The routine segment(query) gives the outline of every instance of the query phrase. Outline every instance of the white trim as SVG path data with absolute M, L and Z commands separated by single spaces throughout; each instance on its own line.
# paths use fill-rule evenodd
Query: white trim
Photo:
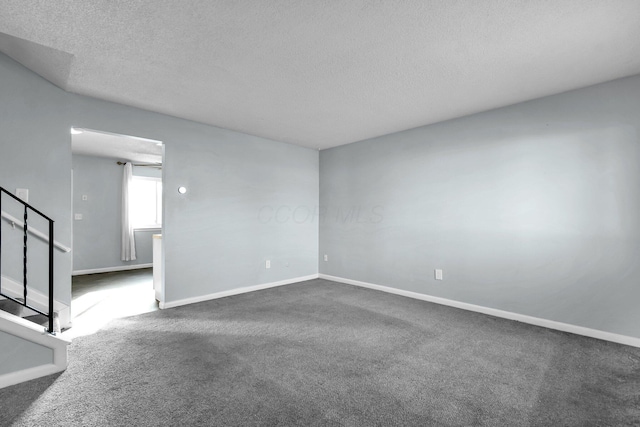
M 92 269 L 81 270 L 77 270 L 72 272 L 72 276 L 91 274 L 111 272 L 133 270 L 146 268 L 150 268 L 154 265 L 151 263 L 144 263 L 146 264 L 141 264 L 122 266 L 109 267 Z
M 154 143 L 158 145 L 163 145 L 164 143 L 162 141 L 153 139 L 122 134 L 115 133 L 104 131 L 87 128 L 83 128 L 75 126 L 72 126 L 73 129 L 95 133 L 113 136 L 119 137 L 123 137 L 143 141 L 150 142 Z
M 306 281 L 318 278 L 318 274 L 313 274 L 311 275 L 298 277 L 275 282 L 268 283 L 251 286 L 243 287 L 201 296 L 188 298 L 179 300 L 159 303 L 159 309 L 165 309 L 210 300 L 236 295 L 261 290 Z
M 431 302 L 438 304 L 512 320 L 556 330 L 603 340 L 636 347 L 640 347 L 640 338 L 633 337 L 584 327 L 560 322 L 516 313 L 457 301 L 439 297 L 394 288 L 360 281 L 338 277 L 325 274 L 318 274 L 319 278 L 336 282 L 368 288 L 415 299 Z
M 5 374 L 0 376 L 0 389 L 38 378 L 53 374 L 59 372 L 63 371 L 67 368 L 62 368 L 54 364 L 47 364 Z
M 47 375 L 65 370 L 68 364 L 67 347 L 72 341 L 67 338 L 60 335 L 54 336 L 46 333 L 44 327 L 35 324 L 29 321 L 0 310 L 0 331 L 10 334 L 53 350 L 53 359 L 52 363 L 22 370 L 2 375 L 0 375 L 0 388 L 5 387 Z
M 59 346 L 65 346 L 71 343 L 71 340 L 61 336 L 61 334 L 53 335 L 46 333 L 45 328 L 30 321 L 0 310 L 0 330 L 13 335 L 23 338 L 28 339 L 32 342 L 42 345 L 49 348 L 56 348 Z
M 49 306 L 48 296 L 33 288 L 28 288 L 28 301 L 29 305 L 43 312 L 48 312 Z M 23 284 L 6 276 L 0 276 L 2 290 L 14 298 L 22 298 L 23 294 Z M 54 312 L 58 314 L 58 318 L 61 328 L 67 328 L 71 326 L 70 306 L 54 299 Z

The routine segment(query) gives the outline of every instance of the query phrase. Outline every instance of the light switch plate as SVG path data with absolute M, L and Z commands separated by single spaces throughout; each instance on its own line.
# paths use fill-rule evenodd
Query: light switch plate
M 28 202 L 29 196 L 29 190 L 27 189 L 21 188 L 17 188 L 16 191 L 16 196 L 25 202 L 29 203 Z

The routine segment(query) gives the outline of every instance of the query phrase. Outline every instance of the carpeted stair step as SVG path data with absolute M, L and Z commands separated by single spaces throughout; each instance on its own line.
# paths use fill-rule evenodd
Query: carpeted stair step
M 44 315 L 35 312 L 9 299 L 2 299 L 0 302 L 0 310 L 4 311 L 10 314 L 20 317 L 47 328 L 48 326 L 48 317 Z M 60 324 L 58 318 L 58 313 L 54 313 L 54 332 L 60 332 Z M 21 301 L 22 301 L 22 298 L 17 298 Z
M 23 317 L 25 307 L 19 304 L 18 304 L 11 300 L 7 299 L 2 299 L 0 302 L 0 310 L 4 311 L 8 313 L 19 317 Z

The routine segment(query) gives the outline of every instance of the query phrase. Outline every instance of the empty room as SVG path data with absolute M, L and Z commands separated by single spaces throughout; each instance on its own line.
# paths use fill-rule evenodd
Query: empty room
M 0 426 L 101 426 L 190 425 L 235 426 L 629 426 L 640 425 L 640 2 L 635 0 L 315 1 L 64 1 L 1 0 L 0 15 Z

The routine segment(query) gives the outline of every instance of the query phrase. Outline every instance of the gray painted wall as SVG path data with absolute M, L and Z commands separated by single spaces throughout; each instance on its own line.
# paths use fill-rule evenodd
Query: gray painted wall
M 318 198 L 318 155 L 316 151 L 213 127 L 62 91 L 0 53 L 0 184 L 9 188 L 26 187 L 31 189 L 32 202 L 57 219 L 57 239 L 67 245 L 71 245 L 71 176 L 72 160 L 69 129 L 73 126 L 159 140 L 165 142 L 164 185 L 164 225 L 166 301 L 200 296 L 241 287 L 295 278 L 317 273 L 318 226 L 316 221 L 266 221 L 259 217 L 263 206 L 316 206 Z M 71 254 L 56 254 L 57 298 L 70 303 Z M 183 184 L 190 190 L 186 195 L 178 195 L 177 188 Z M 264 268 L 265 258 L 274 261 L 270 270 Z
M 640 337 L 640 194 L 640 76 L 637 76 L 320 152 L 320 202 L 323 215 L 320 227 L 320 256 L 328 254 L 329 262 L 320 261 L 320 273 L 358 280 L 636 337 Z M 444 281 L 433 280 L 435 268 L 444 269 Z
M 66 246 L 71 247 L 71 163 L 69 121 L 67 107 L 68 94 L 27 70 L 1 53 L 0 56 L 0 185 L 13 193 L 17 187 L 30 189 L 30 203 L 55 220 L 56 239 Z M 21 239 L 22 235 L 15 231 L 5 233 L 7 224 L 3 224 L 3 239 L 8 238 L 3 243 L 2 273 L 17 280 L 22 275 L 20 250 L 14 251 L 16 239 Z M 55 251 L 55 265 L 56 299 L 69 303 L 71 298 L 71 254 Z M 29 249 L 31 284 L 39 290 L 47 294 L 46 266 L 47 254 L 46 248 L 34 239 L 34 245 Z M 8 199 L 3 195 L 3 202 Z
M 54 359 L 53 349 L 36 344 L 0 330 L 0 346 L 1 351 L 0 375 L 2 375 L 22 370 L 53 363 Z
M 165 230 L 163 236 L 167 263 L 165 273 L 166 282 L 179 286 L 166 287 L 166 297 L 168 301 L 201 294 L 203 281 L 213 285 L 210 289 L 214 292 L 308 275 L 317 274 L 318 224 L 310 212 L 317 204 L 319 187 L 318 152 L 282 143 L 267 143 L 259 138 L 208 127 L 206 137 L 221 142 L 208 145 L 201 143 L 191 135 L 183 137 L 179 146 L 167 143 L 164 169 L 165 175 L 164 195 L 169 202 L 164 205 Z M 276 218 L 268 213 L 285 206 L 302 213 L 296 218 Z M 189 190 L 185 195 L 178 195 L 177 188 L 183 185 Z M 264 269 L 267 258 L 272 261 L 271 269 Z
M 639 337 L 640 314 L 637 309 L 640 276 L 636 262 L 640 254 L 638 125 L 640 118 L 640 77 L 634 77 L 321 152 L 321 171 L 315 151 L 64 92 L 0 54 L 0 186 L 30 188 L 32 202 L 57 220 L 57 241 L 71 245 L 71 154 L 69 128 L 75 126 L 164 141 L 166 301 L 191 297 L 317 273 L 318 263 L 318 225 L 315 219 L 320 174 L 321 252 L 329 254 L 329 263 L 320 262 L 321 272 Z M 70 302 L 71 254 L 56 253 L 57 299 Z M 433 281 L 433 268 L 444 268 L 444 282 Z M 185 196 L 176 192 L 181 184 L 190 190 Z M 271 270 L 263 268 L 266 258 L 274 261 Z
M 73 173 L 73 197 L 74 213 L 83 214 L 83 220 L 74 220 L 73 235 L 73 270 L 78 271 L 105 268 L 129 266 L 152 263 L 152 234 L 160 233 L 160 230 L 136 230 L 135 235 L 137 260 L 133 261 L 121 261 L 120 255 L 121 247 L 121 188 L 123 167 L 117 164 L 115 159 L 78 155 L 72 155 Z M 161 177 L 161 170 L 148 168 L 134 167 L 133 175 Z M 82 200 L 83 195 L 87 195 L 87 201 Z
M 315 220 L 275 222 L 259 218 L 264 206 L 317 206 L 319 188 L 318 155 L 317 151 L 144 111 L 86 97 L 73 96 L 70 103 L 71 114 L 74 118 L 74 126 L 125 135 L 130 135 L 162 141 L 165 145 L 163 172 L 164 209 L 163 240 L 165 247 L 165 298 L 167 302 L 230 290 L 235 288 L 290 279 L 317 273 L 318 225 Z M 176 190 L 181 186 L 187 186 L 188 194 L 180 195 Z M 265 259 L 272 259 L 272 268 L 267 270 L 264 266 Z

